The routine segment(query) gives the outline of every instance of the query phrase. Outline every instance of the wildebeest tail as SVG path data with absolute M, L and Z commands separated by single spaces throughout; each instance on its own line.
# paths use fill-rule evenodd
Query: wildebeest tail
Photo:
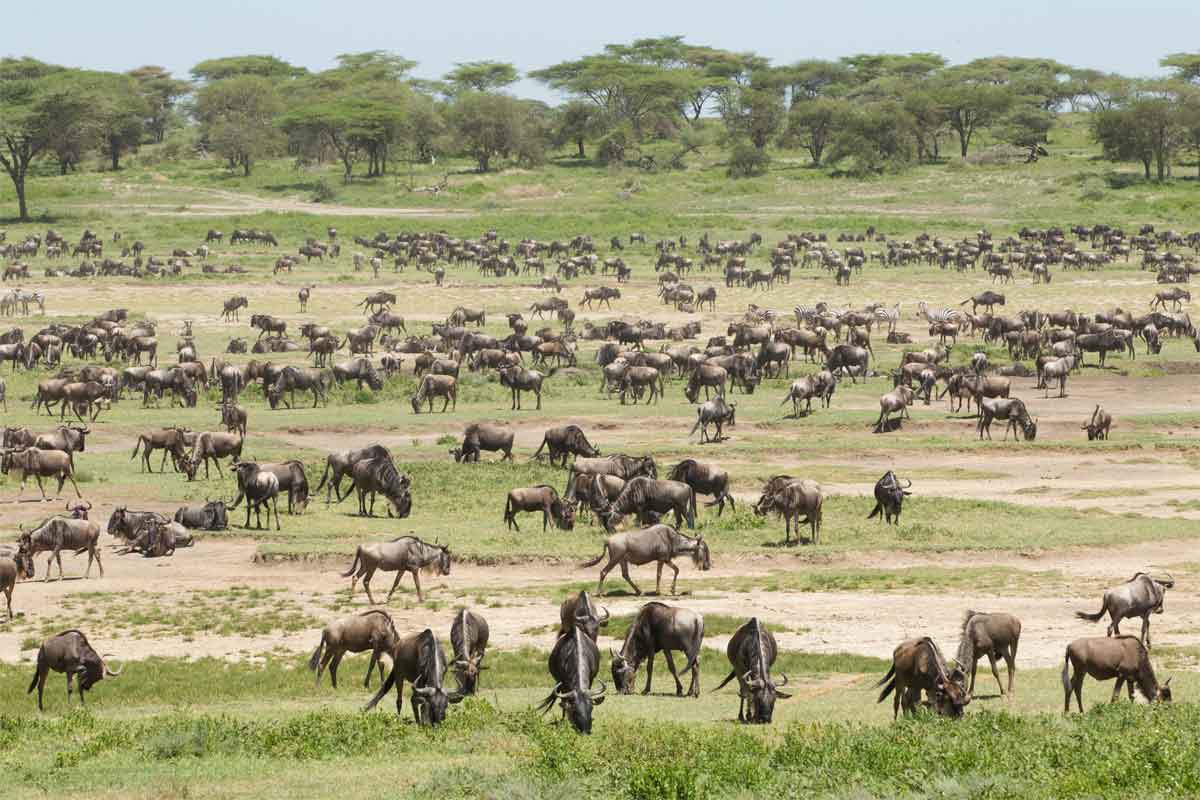
M 39 648 L 37 666 L 30 684 L 27 690 L 27 694 L 32 693 L 38 684 L 39 678 L 45 667 L 45 653 L 44 648 Z
M 1064 662 L 1061 674 L 1061 679 L 1064 690 L 1067 694 L 1069 704 L 1069 694 L 1071 690 L 1070 675 L 1070 651 L 1069 646 L 1064 656 Z
M 600 562 L 608 552 L 608 543 L 606 542 L 600 554 L 596 558 L 578 565 L 582 568 L 592 567 L 600 563 Z
M 1085 612 L 1077 611 L 1074 615 L 1080 619 L 1092 622 L 1097 622 L 1103 617 L 1107 610 L 1107 604 L 1103 602 L 1100 611 L 1093 614 Z
M 690 431 L 689 436 L 694 435 L 700 427 L 701 423 L 701 416 L 702 410 L 698 408 L 697 411 L 697 420 L 694 426 Z
M 712 690 L 714 692 L 719 690 L 727 684 L 735 677 L 737 673 L 736 669 L 730 672 L 721 683 Z
M 137 442 L 135 443 L 135 447 L 131 456 L 131 461 L 136 457 L 139 449 L 145 440 L 145 436 L 139 436 Z
M 896 669 L 894 661 L 885 675 L 875 686 L 878 687 L 882 686 L 884 687 L 876 702 L 883 702 L 891 693 L 895 689 L 896 681 Z
M 349 577 L 355 574 L 358 568 L 361 558 L 361 546 L 355 550 L 356 552 L 354 560 L 349 570 L 341 574 L 342 577 Z
M 876 517 L 881 513 L 882 509 L 882 505 L 878 501 L 872 511 L 868 516 L 867 519 L 872 519 Z
M 697 506 L 695 490 L 689 487 L 688 514 L 688 522 L 689 528 L 695 528 L 695 519 Z
M 321 639 L 316 649 L 310 659 L 308 666 L 311 671 L 317 671 L 326 642 L 326 637 L 323 631 Z
M 327 458 L 324 471 L 318 485 L 313 492 L 318 493 L 323 488 L 331 470 L 331 464 Z

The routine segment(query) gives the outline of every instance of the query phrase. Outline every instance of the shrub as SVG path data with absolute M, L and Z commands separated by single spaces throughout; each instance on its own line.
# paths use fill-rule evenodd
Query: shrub
M 325 179 L 321 178 L 314 184 L 312 200 L 316 203 L 327 203 L 336 200 L 336 192 L 332 185 Z
M 770 162 L 769 157 L 764 150 L 759 149 L 748 143 L 737 143 L 732 149 L 727 169 L 727 173 L 730 177 L 741 178 L 764 174 Z

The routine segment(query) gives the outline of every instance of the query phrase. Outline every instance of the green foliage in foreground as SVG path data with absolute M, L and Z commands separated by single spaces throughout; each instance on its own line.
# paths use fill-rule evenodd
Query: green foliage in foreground
M 595 735 L 581 738 L 563 724 L 549 724 L 533 712 L 503 713 L 481 699 L 469 699 L 436 731 L 422 730 L 389 714 L 305 713 L 284 719 L 260 716 L 249 719 L 189 713 L 156 714 L 131 723 L 107 720 L 79 710 L 59 719 L 0 717 L 0 761 L 17 788 L 58 792 L 106 787 L 129 797 L 184 780 L 194 796 L 211 795 L 222 781 L 254 779 L 256 791 L 269 795 L 286 784 L 303 785 L 306 773 L 343 774 L 357 796 L 502 797 L 704 798 L 779 795 L 788 797 L 1007 796 L 1059 798 L 1066 797 L 1192 796 L 1200 789 L 1200 742 L 1193 733 L 1200 721 L 1200 707 L 1191 704 L 1156 708 L 1120 704 L 1065 719 L 1049 714 L 1027 717 L 983 711 L 958 722 L 923 718 L 877 727 L 841 723 L 791 724 L 781 730 L 654 723 L 635 725 L 598 721 Z M 374 776 L 401 761 L 410 767 L 387 784 Z M 316 761 L 327 766 L 295 768 Z

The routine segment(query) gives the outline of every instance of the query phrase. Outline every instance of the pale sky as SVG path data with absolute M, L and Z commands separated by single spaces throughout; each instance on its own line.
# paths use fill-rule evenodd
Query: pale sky
M 107 2 L 60 0 L 48 4 L 21 2 L 5 3 L 0 54 L 35 58 L 71 66 L 120 71 L 146 64 L 163 65 L 182 78 L 201 59 L 262 52 L 317 71 L 331 65 L 336 54 L 383 49 L 420 62 L 415 75 L 438 79 L 457 62 L 488 59 L 513 62 L 523 72 L 598 51 L 606 44 L 648 36 L 684 35 L 689 42 L 734 50 L 753 50 L 780 65 L 807 58 L 833 58 L 863 52 L 938 52 L 955 64 L 988 55 L 1051 57 L 1068 64 L 1139 76 L 1159 75 L 1158 60 L 1167 53 L 1199 50 L 1200 4 L 1193 0 L 1048 0 L 1017 2 L 842 0 L 817 3 L 751 0 L 724 1 L 604 0 L 598 3 L 539 0 L 488 2 L 367 2 L 363 0 L 114 0 Z M 552 101 L 557 100 L 535 81 L 516 85 L 516 93 Z

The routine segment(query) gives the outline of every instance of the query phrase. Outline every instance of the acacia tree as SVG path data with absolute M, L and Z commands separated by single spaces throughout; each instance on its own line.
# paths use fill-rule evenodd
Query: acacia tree
M 147 107 L 145 126 L 154 142 L 159 143 L 163 141 L 177 101 L 191 90 L 189 82 L 173 78 L 167 70 L 160 66 L 147 65 L 131 70 L 127 74 L 137 82 Z
M 1136 93 L 1120 105 L 1106 111 L 1096 113 L 1091 120 L 1093 137 L 1099 142 L 1106 157 L 1115 161 L 1138 161 L 1142 163 L 1146 180 L 1151 178 L 1152 165 L 1160 182 L 1166 178 L 1172 158 L 1187 138 L 1187 116 L 1176 84 L 1168 82 L 1144 82 L 1138 86 Z
M 794 103 L 788 115 L 788 126 L 782 138 L 784 145 L 801 147 L 809 153 L 813 166 L 820 166 L 824 154 L 846 122 L 850 109 L 850 104 L 846 101 L 819 96 Z
M 276 81 L 254 74 L 240 74 L 206 84 L 198 91 L 195 112 L 203 133 L 212 149 L 227 160 L 231 169 L 241 168 L 244 175 L 249 176 L 256 161 L 278 151 L 281 139 L 274 120 L 284 108 Z
M 961 156 L 965 158 L 968 154 L 971 140 L 978 131 L 990 127 L 1003 117 L 1013 106 L 1014 96 L 1010 89 L 980 79 L 978 73 L 958 68 L 953 68 L 943 72 L 934 91 L 935 95 L 945 114 L 948 124 L 958 137 Z
M 208 83 L 241 76 L 255 76 L 277 80 L 301 77 L 307 73 L 306 69 L 294 65 L 270 55 L 244 55 L 211 59 L 200 62 L 192 68 L 191 73 L 197 82 Z
M 505 88 L 518 80 L 519 72 L 510 62 L 482 61 L 456 63 L 455 68 L 444 77 L 453 88 L 454 93 L 465 91 L 484 92 L 492 92 Z
M 522 134 L 521 115 L 522 111 L 520 102 L 507 95 L 466 92 L 456 98 L 448 113 L 449 120 L 463 151 L 475 159 L 479 173 L 488 172 L 494 158 L 506 156 L 517 149 L 518 141 Z
M 119 170 L 121 155 L 128 150 L 136 149 L 141 142 L 144 129 L 144 123 L 150 112 L 150 107 L 135 79 L 127 75 L 106 73 L 93 73 L 86 76 L 89 85 L 86 90 L 89 97 L 89 118 L 95 126 L 95 133 L 104 152 L 109 156 L 112 170 Z

